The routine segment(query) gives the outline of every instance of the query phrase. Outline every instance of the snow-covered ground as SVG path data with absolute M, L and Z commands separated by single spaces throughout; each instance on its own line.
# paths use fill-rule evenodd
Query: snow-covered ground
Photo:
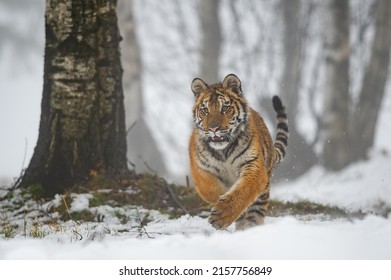
M 178 221 L 164 222 L 156 226 L 152 225 L 147 228 L 151 230 L 155 228 L 164 232 L 173 232 L 172 236 L 163 235 L 154 239 L 139 239 L 131 237 L 118 237 L 101 232 L 100 239 L 92 241 L 88 239 L 84 241 L 64 243 L 51 239 L 36 240 L 19 238 L 0 242 L 0 259 L 391 259 L 391 223 L 390 219 L 371 216 L 361 221 L 348 222 L 344 221 L 322 222 L 317 221 L 303 222 L 291 217 L 272 219 L 268 219 L 264 226 L 237 233 L 223 232 L 211 232 L 210 228 L 205 221 L 198 218 L 182 217 Z M 185 234 L 173 233 L 180 228 L 185 233 L 197 229 L 198 233 Z
M 391 121 L 391 96 L 388 88 L 379 118 L 375 147 L 368 161 L 357 163 L 340 173 L 329 173 L 317 165 L 300 179 L 272 187 L 271 195 L 274 200 L 295 201 L 305 200 L 342 208 L 348 211 L 362 211 L 369 214 L 363 219 L 327 219 L 323 216 L 266 218 L 265 225 L 242 232 L 235 232 L 231 226 L 227 231 L 217 231 L 210 226 L 205 218 L 194 216 L 183 216 L 178 219 L 171 220 L 157 212 L 130 206 L 120 209 L 101 205 L 93 210 L 106 217 L 104 222 L 92 222 L 80 224 L 70 221 L 60 224 L 39 225 L 34 239 L 23 232 L 23 214 L 14 222 L 19 225 L 19 232 L 11 239 L 0 238 L 0 259 L 211 259 L 391 259 L 391 217 L 388 213 L 391 208 Z M 32 154 L 38 133 L 43 66 L 41 59 L 24 72 L 12 70 L 13 61 L 4 49 L 0 61 L 0 127 L 2 131 L 0 142 L 0 176 L 18 176 L 20 170 L 27 165 Z M 183 83 L 165 106 L 158 105 L 147 113 L 153 126 L 159 131 L 165 130 L 183 141 L 167 145 L 171 138 L 159 136 L 165 150 L 182 175 L 187 166 L 186 157 L 187 133 L 190 117 L 187 113 L 191 106 L 192 97 L 189 88 L 192 77 L 187 70 L 175 78 Z M 79 211 L 88 207 L 88 195 L 81 195 L 76 197 L 69 210 Z M 166 89 L 149 82 L 146 88 L 146 100 L 154 101 L 157 94 L 156 88 Z M 4 209 L 0 201 L 0 221 L 12 219 Z M 152 221 L 140 227 L 137 217 L 142 218 L 148 213 Z M 112 212 L 132 218 L 122 225 Z M 150 1 L 141 12 L 150 13 L 149 5 L 155 5 L 155 1 Z M 26 226 L 29 233 L 35 231 L 30 219 Z M 154 28 L 161 31 L 166 35 L 166 28 Z M 165 117 L 160 110 L 171 112 Z M 139 6 L 147 1 L 137 1 Z M 181 110 L 177 109 L 179 103 L 183 105 Z M 151 32 L 144 32 L 149 39 Z M 174 126 L 170 120 L 180 123 Z M 146 15 L 142 22 L 148 23 Z M 9 181 L 0 184 L 7 185 Z M 168 105 L 176 107 L 170 109 Z M 173 64 L 178 69 L 183 69 Z
M 378 154 L 373 161 L 361 162 L 348 167 L 340 173 L 334 173 L 324 170 L 322 167 L 316 166 L 301 178 L 295 181 L 290 181 L 280 185 L 273 189 L 271 197 L 279 200 L 297 202 L 295 201 L 305 200 L 331 206 L 336 206 L 351 211 L 356 211 L 373 212 L 377 213 L 391 210 L 391 178 L 390 169 L 391 163 L 390 156 Z
M 290 216 L 274 218 L 268 217 L 264 225 L 242 232 L 235 232 L 232 226 L 227 231 L 217 231 L 210 226 L 205 218 L 188 215 L 172 220 L 156 211 L 148 211 L 150 222 L 142 227 L 137 226 L 138 221 L 144 216 L 147 210 L 129 206 L 121 209 L 111 208 L 107 206 L 98 206 L 95 210 L 103 215 L 120 210 L 122 214 L 132 217 L 139 215 L 140 219 L 132 218 L 123 225 L 115 218 L 107 218 L 103 223 L 94 222 L 78 224 L 72 220 L 60 225 L 46 225 L 39 228 L 43 235 L 38 238 L 27 237 L 20 231 L 14 238 L 0 241 L 0 259 L 386 259 L 391 260 L 391 215 L 385 214 L 391 210 L 391 175 L 389 171 L 391 160 L 389 155 L 378 153 L 369 161 L 355 164 L 339 174 L 330 174 L 317 167 L 298 180 L 272 187 L 272 198 L 287 201 L 306 200 L 343 208 L 350 211 L 362 211 L 369 214 L 363 219 L 325 219 L 324 215 L 301 217 Z M 70 211 L 79 211 L 88 207 L 88 194 L 74 196 Z M 53 203 L 59 202 L 59 195 Z

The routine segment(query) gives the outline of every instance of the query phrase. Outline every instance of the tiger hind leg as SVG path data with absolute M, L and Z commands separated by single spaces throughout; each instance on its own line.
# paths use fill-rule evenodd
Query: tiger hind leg
M 242 214 L 242 215 L 235 223 L 235 227 L 237 231 L 242 230 L 259 225 L 263 224 L 269 202 L 269 192 L 267 192 L 259 196 L 255 202 L 250 206 L 247 208 L 246 212 Z

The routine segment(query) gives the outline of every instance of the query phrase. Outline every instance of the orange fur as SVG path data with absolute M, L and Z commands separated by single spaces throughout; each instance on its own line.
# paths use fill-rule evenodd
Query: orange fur
M 242 95 L 240 80 L 232 74 L 226 77 L 223 82 L 210 86 L 206 85 L 202 80 L 198 79 L 193 80 L 192 88 L 196 97 L 196 101 L 193 110 L 195 127 L 190 138 L 189 150 L 191 174 L 197 191 L 201 198 L 211 204 L 212 209 L 209 221 L 215 228 L 225 228 L 239 219 L 236 228 L 243 229 L 255 224 L 263 223 L 263 218 L 252 214 L 257 213 L 263 214 L 267 209 L 269 193 L 269 184 L 272 170 L 280 159 L 269 132 L 263 120 L 258 113 L 250 108 Z M 287 130 L 283 136 L 287 137 Z

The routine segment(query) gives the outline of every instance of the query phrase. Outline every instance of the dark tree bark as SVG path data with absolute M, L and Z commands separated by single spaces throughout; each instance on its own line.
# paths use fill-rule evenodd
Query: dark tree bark
M 122 0 L 118 2 L 118 11 L 119 23 L 123 39 L 121 44 L 122 48 L 122 63 L 124 70 L 123 81 L 125 97 L 126 121 L 128 129 L 127 137 L 128 149 L 127 155 L 129 160 L 133 165 L 137 172 L 147 172 L 152 170 L 160 175 L 166 174 L 166 169 L 163 158 L 159 150 L 145 119 L 144 114 L 142 78 L 143 68 L 141 57 L 141 50 L 136 35 L 136 22 L 134 17 L 133 0 Z
M 88 180 L 91 170 L 109 175 L 117 175 L 127 172 L 125 120 L 121 77 L 122 77 L 119 48 L 120 35 L 117 26 L 116 1 L 88 0 L 46 0 L 45 25 L 46 36 L 44 70 L 44 82 L 39 133 L 38 141 L 32 158 L 20 185 L 28 187 L 33 184 L 42 184 L 47 196 L 64 191 L 69 186 Z
M 325 25 L 326 31 L 325 54 L 326 72 L 324 108 L 322 120 L 322 125 L 323 153 L 322 157 L 324 166 L 328 169 L 333 170 L 338 170 L 346 166 L 349 160 L 348 138 L 349 112 L 349 58 L 350 54 L 349 31 L 349 4 L 348 0 L 331 0 L 327 2 L 327 8 L 326 17 L 327 21 Z
M 390 61 L 391 37 L 391 1 L 387 0 L 378 0 L 376 6 L 375 33 L 371 51 L 371 56 L 364 75 L 363 84 L 356 110 L 353 115 L 352 122 L 353 131 L 351 131 L 352 139 L 351 138 L 352 148 L 351 157 L 350 161 L 355 161 L 366 158 L 369 150 L 374 145 L 375 132 L 378 116 L 385 91 L 385 88 Z
M 214 83 L 219 81 L 219 63 L 221 39 L 221 30 L 218 13 L 219 5 L 219 0 L 200 0 L 200 14 L 202 38 L 201 59 L 201 63 L 200 76 L 209 83 Z

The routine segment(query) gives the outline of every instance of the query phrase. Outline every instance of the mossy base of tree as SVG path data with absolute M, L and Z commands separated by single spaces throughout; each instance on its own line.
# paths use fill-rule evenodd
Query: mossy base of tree
M 75 220 L 90 221 L 95 219 L 85 213 L 70 214 L 68 210 L 72 202 L 71 194 L 88 193 L 93 195 L 89 200 L 89 207 L 96 207 L 102 205 L 108 205 L 113 207 L 130 206 L 141 206 L 146 209 L 153 210 L 157 210 L 163 214 L 167 214 L 173 219 L 185 214 L 196 215 L 201 212 L 209 210 L 209 206 L 200 199 L 193 188 L 170 184 L 164 179 L 156 175 L 146 173 L 140 174 L 130 172 L 122 176 L 110 177 L 100 174 L 91 174 L 91 179 L 83 184 L 75 185 L 69 188 L 63 193 L 63 201 L 60 206 L 52 208 L 52 211 L 59 212 L 62 220 L 77 219 Z M 28 190 L 33 198 L 37 197 L 36 193 L 38 188 L 35 184 L 33 187 Z M 39 199 L 43 202 L 51 199 L 42 197 Z

